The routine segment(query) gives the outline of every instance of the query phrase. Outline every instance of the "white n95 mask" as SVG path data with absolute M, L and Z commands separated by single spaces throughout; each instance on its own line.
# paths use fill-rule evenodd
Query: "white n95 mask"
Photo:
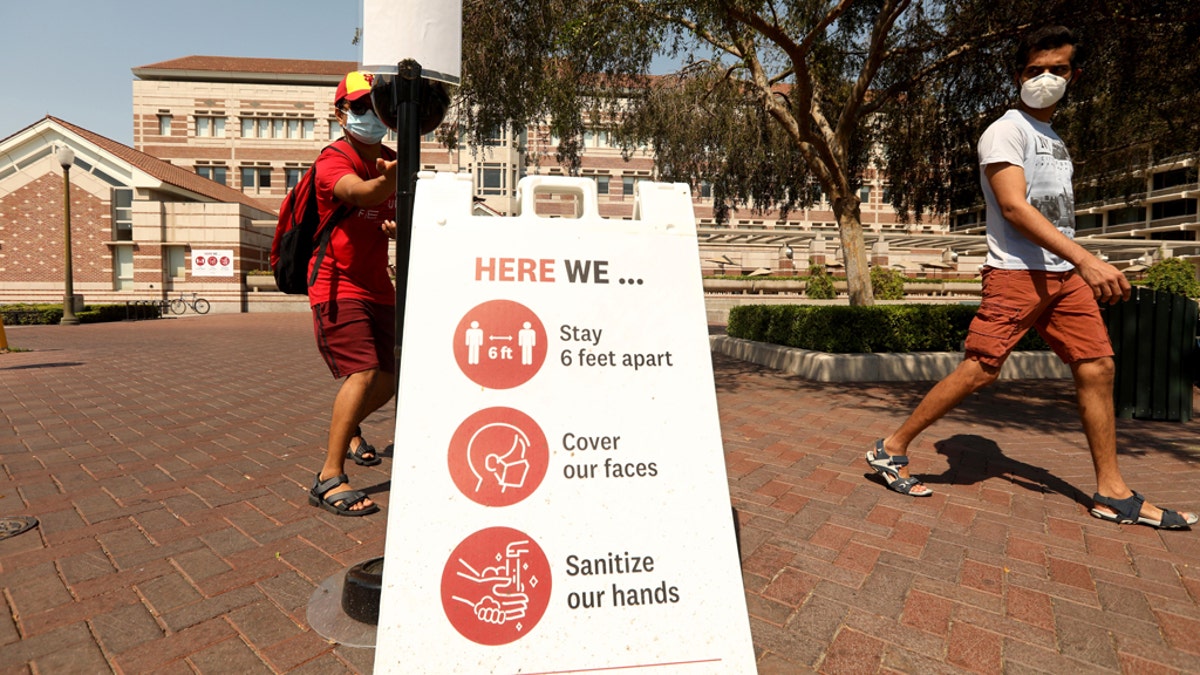
M 1042 109 L 1050 107 L 1060 101 L 1065 94 L 1067 83 L 1066 79 L 1048 72 L 1044 72 L 1024 82 L 1021 87 L 1021 100 L 1032 109 Z

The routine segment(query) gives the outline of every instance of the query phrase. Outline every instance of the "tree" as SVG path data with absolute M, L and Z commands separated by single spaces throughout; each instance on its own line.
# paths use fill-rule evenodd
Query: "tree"
M 1093 111 L 1104 103 L 1078 97 L 1105 94 L 1133 104 L 1125 87 L 1174 104 L 1149 106 L 1139 138 L 1170 126 L 1174 139 L 1196 138 L 1196 14 L 1192 0 L 1093 0 L 924 2 L 920 0 L 515 0 L 511 2 L 467 1 L 464 7 L 464 76 L 457 113 L 474 140 L 480 141 L 500 124 L 511 122 L 521 129 L 546 122 L 562 141 L 555 155 L 569 167 L 577 168 L 582 133 L 589 124 L 618 123 L 618 138 L 628 153 L 644 143 L 652 148 L 662 180 L 711 183 L 719 219 L 739 208 L 791 210 L 808 206 L 825 193 L 837 218 L 851 304 L 873 304 L 857 191 L 865 172 L 873 167 L 887 174 L 895 207 L 916 218 L 978 200 L 978 178 L 972 155 L 979 131 L 1016 98 L 1009 56 L 1015 38 L 1036 19 L 1049 18 L 1093 29 L 1119 23 L 1118 38 L 1101 31 L 1100 89 L 1076 91 L 1079 111 L 1066 117 L 1085 154 L 1115 137 L 1123 118 L 1105 110 L 1104 138 L 1088 130 L 1084 109 Z M 1169 63 L 1175 70 L 1152 78 L 1156 83 L 1184 73 L 1185 84 L 1152 93 L 1143 78 L 1154 62 L 1132 67 L 1119 57 L 1164 57 L 1173 49 L 1180 50 Z M 659 54 L 688 64 L 672 76 L 647 77 L 652 58 Z M 1190 110 L 1178 111 L 1178 103 L 1191 100 Z M 1167 44 L 1146 37 L 1169 35 Z

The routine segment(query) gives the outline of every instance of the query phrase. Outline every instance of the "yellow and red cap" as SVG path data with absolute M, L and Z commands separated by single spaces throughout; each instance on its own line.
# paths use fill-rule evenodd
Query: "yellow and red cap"
M 373 74 L 359 71 L 354 71 L 347 74 L 338 85 L 335 97 L 335 103 L 344 99 L 348 101 L 354 101 L 370 93 L 371 88 L 373 81 Z

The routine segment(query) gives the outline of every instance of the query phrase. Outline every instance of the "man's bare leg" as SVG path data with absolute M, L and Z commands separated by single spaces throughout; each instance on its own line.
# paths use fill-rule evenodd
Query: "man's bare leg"
M 346 449 L 356 429 L 363 419 L 386 403 L 394 395 L 393 375 L 376 369 L 350 374 L 344 381 L 335 398 L 328 439 L 327 454 L 320 476 L 321 480 L 329 479 L 345 472 Z M 331 490 L 327 497 L 351 489 L 346 483 Z M 351 510 L 360 510 L 374 504 L 367 499 L 353 506 Z
M 1119 470 L 1116 449 L 1115 414 L 1113 399 L 1114 362 L 1111 357 L 1081 361 L 1071 364 L 1076 387 L 1079 413 L 1094 465 L 1098 493 L 1103 496 L 1116 499 L 1124 499 L 1132 496 L 1132 491 L 1125 482 Z M 1156 521 L 1162 518 L 1162 510 L 1147 502 L 1142 505 L 1140 516 Z M 1094 508 L 1110 513 L 1115 513 L 1110 507 L 1097 504 Z M 1182 513 L 1186 520 L 1192 514 Z
M 967 358 L 950 374 L 934 386 L 896 432 L 884 439 L 884 449 L 891 456 L 906 456 L 908 447 L 915 438 L 931 425 L 959 405 L 968 395 L 993 383 L 998 376 L 1000 368 L 984 364 L 974 359 Z M 909 475 L 908 466 L 898 468 L 899 475 L 906 479 Z

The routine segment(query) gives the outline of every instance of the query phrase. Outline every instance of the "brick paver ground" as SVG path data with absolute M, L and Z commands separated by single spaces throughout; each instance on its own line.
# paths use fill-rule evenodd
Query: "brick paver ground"
M 69 327 L 7 327 L 9 343 L 29 351 L 0 356 L 0 515 L 35 515 L 41 527 L 0 543 L 0 673 L 370 672 L 374 652 L 329 644 L 307 626 L 305 608 L 317 584 L 353 563 L 382 554 L 385 517 L 340 518 L 307 506 L 306 488 L 317 465 L 335 385 L 316 354 L 306 314 L 234 315 Z M 919 501 L 888 492 L 870 476 L 861 456 L 918 400 L 927 384 L 818 385 L 718 356 L 714 361 L 731 492 L 740 517 L 744 579 L 760 673 L 1200 673 L 1200 532 L 1163 532 L 1096 521 L 1085 512 L 1094 479 L 1067 382 L 1003 382 L 973 398 L 926 434 L 913 449 L 914 468 L 938 494 Z M 1196 424 L 1121 421 L 1122 464 L 1129 482 L 1161 505 L 1200 509 L 1200 444 Z M 351 479 L 387 509 L 390 461 L 377 468 L 351 467 Z M 369 438 L 382 448 L 392 428 L 392 416 L 381 412 L 363 424 Z

